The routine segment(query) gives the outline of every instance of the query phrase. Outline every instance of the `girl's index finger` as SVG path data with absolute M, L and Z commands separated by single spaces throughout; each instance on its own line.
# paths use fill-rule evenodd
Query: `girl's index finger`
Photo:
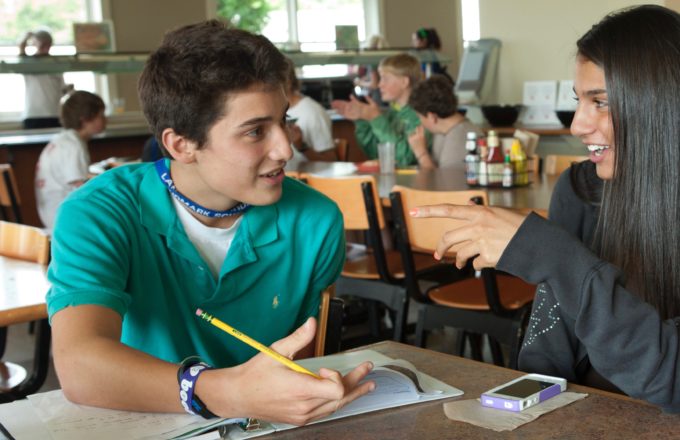
M 439 205 L 431 205 L 415 207 L 410 209 L 409 213 L 412 217 L 421 218 L 450 218 L 464 220 L 471 219 L 474 214 L 474 210 L 475 206 L 471 206 L 447 204 L 441 204 Z

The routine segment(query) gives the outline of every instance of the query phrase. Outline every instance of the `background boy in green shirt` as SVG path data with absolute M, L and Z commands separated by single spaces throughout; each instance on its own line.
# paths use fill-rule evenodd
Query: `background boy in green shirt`
M 355 121 L 355 135 L 360 146 L 369 159 L 376 159 L 378 155 L 378 144 L 384 142 L 395 142 L 395 152 L 396 164 L 401 167 L 416 165 L 418 161 L 408 142 L 408 137 L 421 123 L 416 113 L 408 104 L 412 88 L 421 80 L 422 74 L 419 61 L 411 55 L 404 53 L 385 58 L 379 63 L 378 71 L 380 75 L 379 86 L 382 100 L 391 104 L 384 113 L 370 97 L 366 97 L 368 103 L 363 103 L 352 95 L 349 101 L 339 100 L 334 100 L 332 106 L 337 112 L 347 119 Z M 426 133 L 428 150 L 431 146 L 431 135 Z

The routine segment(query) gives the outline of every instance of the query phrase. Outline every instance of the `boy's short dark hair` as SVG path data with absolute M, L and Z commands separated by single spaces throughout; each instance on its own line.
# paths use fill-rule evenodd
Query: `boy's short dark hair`
M 138 92 L 144 113 L 157 139 L 162 140 L 163 129 L 171 128 L 180 135 L 195 142 L 201 147 L 206 143 L 209 129 L 224 115 L 224 104 L 230 93 L 244 90 L 256 84 L 274 87 L 284 85 L 286 77 L 286 59 L 273 44 L 263 36 L 252 34 L 246 31 L 230 28 L 215 19 L 206 22 L 185 26 L 166 34 L 159 48 L 151 54 L 139 79 Z
M 451 116 L 457 111 L 458 105 L 458 99 L 453 90 L 453 84 L 446 76 L 437 74 L 432 76 L 428 79 L 417 84 L 413 89 L 409 98 L 409 104 L 416 112 L 425 116 L 428 112 L 435 113 L 438 117 L 445 118 Z
M 85 91 L 76 91 L 71 93 L 61 107 L 60 116 L 60 120 L 61 124 L 64 128 L 77 130 L 81 128 L 84 121 L 89 121 L 93 119 L 105 109 L 105 105 L 103 101 L 98 95 Z

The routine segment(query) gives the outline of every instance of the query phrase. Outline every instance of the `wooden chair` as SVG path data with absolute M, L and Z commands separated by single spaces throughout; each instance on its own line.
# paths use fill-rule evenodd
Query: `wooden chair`
M 480 277 L 470 277 L 451 283 L 436 285 L 423 290 L 413 260 L 414 250 L 433 252 L 441 236 L 462 223 L 452 219 L 417 219 L 410 216 L 407 210 L 416 206 L 446 203 L 466 204 L 471 200 L 482 205 L 487 203 L 486 192 L 477 190 L 441 192 L 417 190 L 396 186 L 390 195 L 397 238 L 406 276 L 406 283 L 409 294 L 420 306 L 416 331 L 415 344 L 423 348 L 427 332 L 447 325 L 462 330 L 458 343 L 459 355 L 463 352 L 466 336 L 472 342 L 479 340 L 478 335 L 488 335 L 494 363 L 504 365 L 503 356 L 498 342 L 507 343 L 510 347 L 509 367 L 515 368 L 527 320 L 529 316 L 536 287 L 526 283 L 518 278 L 498 273 L 492 269 L 483 270 Z M 472 344 L 472 357 L 481 360 L 481 351 L 478 344 Z
M 408 298 L 404 285 L 404 272 L 400 255 L 397 251 L 386 249 L 381 232 L 387 227 L 376 187 L 376 179 L 372 176 L 358 176 L 338 178 L 329 178 L 307 175 L 306 180 L 309 185 L 335 201 L 343 214 L 344 226 L 347 231 L 359 231 L 365 235 L 367 244 L 366 251 L 347 260 L 340 277 L 336 283 L 336 292 L 339 296 L 350 295 L 384 304 L 392 312 L 394 324 L 393 339 L 399 341 L 403 340 L 408 308 Z M 430 255 L 415 255 L 414 264 L 418 271 L 441 265 L 434 261 Z M 371 316 L 371 332 L 374 337 L 379 337 L 378 316 Z
M 12 258 L 34 262 L 39 264 L 48 265 L 50 253 L 49 237 L 41 228 L 4 221 L 0 221 L 0 255 Z
M 335 138 L 334 140 L 336 156 L 338 161 L 344 162 L 348 160 L 349 145 L 347 140 L 343 138 Z
M 339 298 L 334 298 L 334 286 L 332 286 L 322 292 L 322 295 L 319 314 L 315 347 L 315 356 L 322 356 L 336 353 L 340 351 L 344 306 L 344 302 Z
M 7 164 L 0 164 L 0 210 L 1 220 L 11 220 L 17 223 L 23 223 L 21 212 L 20 205 L 21 204 L 18 192 L 18 188 L 11 165 Z M 9 213 L 13 214 L 10 219 Z
M 583 161 L 588 160 L 588 156 L 582 155 L 547 155 L 545 158 L 545 174 L 550 175 L 558 175 L 568 168 L 574 163 L 582 162 Z
M 50 251 L 50 243 L 49 236 L 41 229 L 36 227 L 4 221 L 0 221 L 0 255 L 6 257 L 34 262 L 45 266 L 49 263 Z M 36 351 L 36 360 L 35 365 L 40 367 L 36 368 L 26 387 L 18 389 L 27 383 L 23 381 L 27 376 L 25 368 L 12 363 L 0 361 L 0 376 L 2 376 L 0 391 L 11 392 L 17 397 L 23 397 L 36 391 L 39 386 L 43 383 L 47 374 L 45 366 L 48 362 L 43 362 L 37 357 L 44 356 L 49 356 L 49 348 L 42 351 L 39 347 Z M 7 336 L 7 327 L 0 327 L 0 359 L 4 354 Z M 42 339 L 47 341 L 49 347 L 49 326 L 46 319 L 40 330 Z

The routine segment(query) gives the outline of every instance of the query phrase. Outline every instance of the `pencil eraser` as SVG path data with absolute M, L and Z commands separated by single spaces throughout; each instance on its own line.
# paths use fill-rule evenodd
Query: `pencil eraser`
M 196 314 L 197 316 L 201 316 L 203 312 L 202 309 L 198 308 L 196 310 Z

